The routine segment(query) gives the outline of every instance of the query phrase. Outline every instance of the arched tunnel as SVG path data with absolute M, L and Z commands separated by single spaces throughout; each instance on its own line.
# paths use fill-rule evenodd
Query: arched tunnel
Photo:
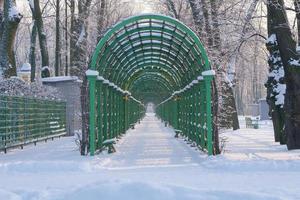
M 112 27 L 99 42 L 93 55 L 91 64 L 86 74 L 89 80 L 90 100 L 89 132 L 90 136 L 90 154 L 94 155 L 95 150 L 101 148 L 103 142 L 120 136 L 143 116 L 145 112 L 145 104 L 154 103 L 157 116 L 190 140 L 196 143 L 210 155 L 212 154 L 212 143 L 211 84 L 214 74 L 205 50 L 200 40 L 194 32 L 180 21 L 166 16 L 150 14 L 131 17 L 124 20 Z

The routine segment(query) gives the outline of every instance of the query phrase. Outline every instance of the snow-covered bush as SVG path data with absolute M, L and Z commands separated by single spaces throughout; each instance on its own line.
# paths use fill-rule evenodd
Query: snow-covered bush
M 17 96 L 34 97 L 38 98 L 47 99 L 64 100 L 64 98 L 62 94 L 55 88 L 50 86 L 45 86 L 38 82 L 33 83 L 29 84 L 25 82 L 21 79 L 17 77 L 13 77 L 9 79 L 4 79 L 0 78 L 0 95 Z

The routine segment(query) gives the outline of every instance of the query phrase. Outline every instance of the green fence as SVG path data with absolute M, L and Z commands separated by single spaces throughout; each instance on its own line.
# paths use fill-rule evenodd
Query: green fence
M 89 133 L 90 141 L 89 139 L 90 155 L 93 156 L 96 150 L 103 150 L 103 143 L 107 140 L 117 138 L 126 133 L 126 131 L 136 123 L 144 116 L 145 112 L 145 106 L 139 101 L 132 96 L 130 92 L 123 90 L 107 80 L 97 75 L 88 75 L 89 83 L 90 94 Z
M 4 150 L 6 153 L 6 149 L 13 147 L 19 146 L 23 147 L 23 145 L 30 143 L 35 143 L 38 141 L 56 137 L 61 136 L 66 134 L 66 103 L 62 101 L 47 100 L 43 100 L 34 98 L 18 97 L 10 96 L 4 96 L 0 95 L 0 150 Z
M 173 93 L 171 97 L 160 104 L 156 108 L 156 112 L 159 117 L 168 124 L 172 126 L 176 131 L 180 131 L 181 135 L 189 140 L 189 141 L 194 143 L 203 150 L 207 151 L 209 155 L 213 155 L 213 140 L 212 129 L 211 96 L 211 81 L 213 77 L 204 73 L 203 76 L 199 76 L 197 81 L 195 80 L 183 89 L 179 91 Z

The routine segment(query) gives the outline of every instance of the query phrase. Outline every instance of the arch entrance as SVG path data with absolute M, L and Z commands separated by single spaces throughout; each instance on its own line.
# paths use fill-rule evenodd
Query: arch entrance
M 89 81 L 90 103 L 89 127 L 90 135 L 90 154 L 94 155 L 95 150 L 101 148 L 104 141 L 118 137 L 126 132 L 130 127 L 144 116 L 147 104 L 150 102 L 154 103 L 156 114 L 184 136 L 195 143 L 211 155 L 213 151 L 211 101 L 211 82 L 215 73 L 211 68 L 206 52 L 201 42 L 195 33 L 180 21 L 166 16 L 150 14 L 131 17 L 120 22 L 110 29 L 99 42 L 93 55 L 91 64 L 86 74 Z

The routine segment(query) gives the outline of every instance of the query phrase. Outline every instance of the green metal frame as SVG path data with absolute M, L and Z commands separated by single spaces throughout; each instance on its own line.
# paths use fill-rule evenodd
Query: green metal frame
M 45 139 L 61 136 L 66 134 L 66 102 L 61 101 L 47 100 L 32 98 L 21 97 L 7 96 L 0 95 L 0 149 L 5 151 L 9 148 L 18 146 L 22 146 L 29 143 L 36 142 L 40 140 L 47 140 Z
M 175 128 L 182 130 L 183 135 L 200 147 L 207 150 L 208 154 L 212 155 L 212 142 L 211 89 L 212 73 L 204 73 L 211 70 L 210 63 L 203 45 L 195 33 L 180 21 L 163 15 L 148 14 L 131 17 L 122 21 L 111 28 L 99 42 L 93 55 L 89 71 L 95 73 L 87 73 L 89 82 L 90 96 L 90 155 L 94 155 L 95 151 L 102 148 L 102 142 L 107 139 L 118 137 L 126 132 L 130 125 L 137 122 L 145 113 L 145 105 L 150 102 L 155 103 L 158 116 Z M 201 81 L 196 81 L 201 75 Z

